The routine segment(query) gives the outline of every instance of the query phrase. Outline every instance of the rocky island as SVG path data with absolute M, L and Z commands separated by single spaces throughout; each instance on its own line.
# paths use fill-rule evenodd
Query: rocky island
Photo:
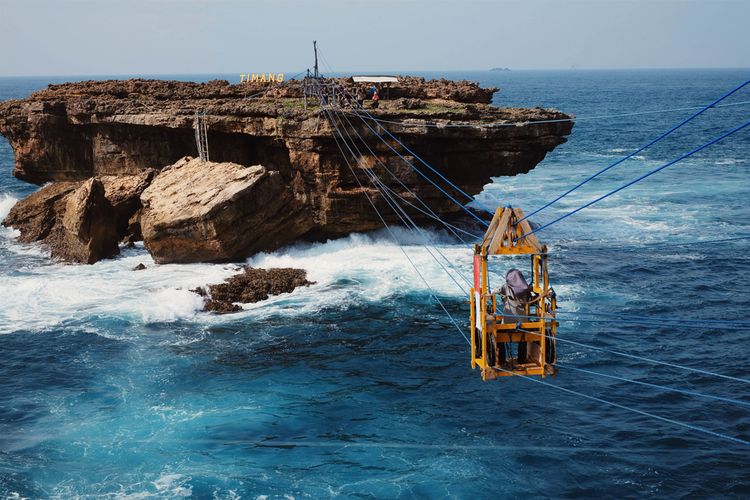
M 16 204 L 2 224 L 19 229 L 21 241 L 46 243 L 54 257 L 73 262 L 89 263 L 118 254 L 118 244 L 142 240 L 157 263 L 237 261 L 259 251 L 269 251 L 299 239 L 318 240 L 381 227 L 362 191 L 371 196 L 393 223 L 397 220 L 374 187 L 360 187 L 342 160 L 331 126 L 315 101 L 304 102 L 302 84 L 295 80 L 270 90 L 258 83 L 234 85 L 222 80 L 205 83 L 135 79 L 123 81 L 91 81 L 53 85 L 24 99 L 0 102 L 0 133 L 8 138 L 15 154 L 15 177 L 45 187 Z M 555 110 L 499 108 L 489 104 L 497 89 L 481 87 L 475 83 L 402 77 L 385 92 L 378 110 L 368 109 L 376 118 L 391 121 L 385 127 L 467 193 L 475 195 L 494 177 L 529 172 L 572 131 L 570 116 Z M 356 169 L 370 169 L 404 199 L 414 199 L 405 186 L 427 202 L 438 215 L 448 216 L 461 210 L 423 177 L 438 178 L 425 168 L 422 176 L 410 168 L 354 114 L 346 126 L 364 139 L 380 161 L 398 175 L 403 185 L 388 176 L 375 157 L 362 155 L 353 162 Z M 197 159 L 193 121 L 196 113 L 205 114 L 211 162 Z M 390 145 L 420 168 L 408 151 L 392 141 Z M 348 78 L 336 82 L 355 93 L 354 83 Z M 412 215 L 417 223 L 430 221 L 416 210 Z M 444 186 L 455 198 L 461 197 L 454 189 Z M 548 123 L 527 124 L 539 120 L 562 120 Z M 498 122 L 517 126 L 487 126 Z

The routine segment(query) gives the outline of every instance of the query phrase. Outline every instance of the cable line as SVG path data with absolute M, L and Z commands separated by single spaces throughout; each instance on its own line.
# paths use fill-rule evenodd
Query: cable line
M 576 209 L 561 216 L 556 219 L 533 230 L 515 239 L 517 241 L 542 230 L 592 205 L 619 192 L 628 187 L 666 168 L 679 162 L 744 129 L 750 125 L 749 121 L 721 135 L 697 148 L 696 148 L 672 161 L 652 170 L 641 176 L 595 199 Z
M 547 208 L 597 177 L 650 147 L 670 135 L 720 102 L 750 84 L 750 79 L 743 83 L 702 108 L 698 111 L 649 142 L 617 161 L 591 175 L 576 185 L 554 199 L 541 207 L 528 214 L 517 222 L 518 223 L 529 218 Z
M 344 116 L 344 117 L 351 128 L 370 153 L 388 174 L 394 179 L 416 199 L 431 214 L 429 216 L 439 221 L 455 235 L 462 243 L 466 244 L 466 242 L 452 230 L 454 228 L 465 233 L 467 232 L 459 229 L 454 226 L 443 221 L 417 194 L 406 186 L 385 164 L 374 152 L 362 137 L 348 118 L 343 113 L 339 107 L 338 111 L 340 116 Z M 425 213 L 396 193 L 389 188 L 386 188 L 391 192 L 416 209 L 423 213 Z M 479 237 L 470 233 L 466 233 L 477 239 L 481 239 Z M 351 135 L 347 132 L 347 134 L 351 140 Z M 343 121 L 340 120 L 340 122 L 343 128 Z
M 370 198 L 365 191 L 365 194 L 370 203 L 376 211 L 378 216 L 379 217 L 395 240 L 399 247 L 409 260 L 412 265 L 433 294 L 433 296 L 440 304 L 443 309 L 447 311 L 440 300 L 434 295 L 434 292 L 422 275 L 419 272 L 411 259 L 400 244 L 388 225 L 385 220 L 375 206 L 374 202 Z M 356 157 L 356 155 L 350 147 L 339 130 L 329 110 L 324 109 L 333 127 L 340 136 L 342 141 L 352 155 L 352 157 Z M 359 179 L 344 153 L 335 134 L 334 133 L 334 138 L 352 174 L 357 182 L 363 190 L 365 189 L 359 180 Z M 431 256 L 443 269 L 460 289 L 464 292 L 463 286 L 461 286 L 445 268 L 429 250 L 426 245 L 423 245 Z M 390 203 L 388 199 L 385 196 L 384 199 L 396 213 L 396 215 L 400 217 L 398 212 Z M 379 188 L 375 185 L 376 189 L 382 194 Z M 406 222 L 402 219 L 400 219 L 404 222 Z M 405 225 L 409 226 L 405 223 Z
M 406 127 L 455 128 L 489 128 L 512 127 L 521 127 L 529 125 L 542 124 L 574 122 L 589 120 L 617 118 L 635 116 L 676 112 L 693 110 L 702 108 L 704 106 L 692 106 L 687 107 L 653 110 L 605 115 L 576 117 L 561 119 L 539 120 L 533 120 L 521 122 L 498 122 L 465 124 L 459 123 L 439 123 L 431 122 L 415 123 L 377 118 L 372 115 L 366 119 L 379 123 L 391 124 Z M 732 107 L 750 104 L 750 101 L 738 101 L 740 102 L 720 104 L 712 106 L 714 108 Z M 349 114 L 354 114 L 350 111 L 344 111 Z M 421 119 L 417 117 L 408 119 Z
M 639 243 L 612 245 L 607 244 L 607 251 L 614 249 L 633 249 L 658 248 L 665 248 L 693 246 L 705 244 L 709 244 L 730 242 L 748 240 L 750 239 L 750 234 L 741 236 L 717 239 L 701 240 L 671 243 L 667 242 Z M 582 243 L 600 244 L 602 240 L 576 240 L 568 242 L 568 248 L 572 250 L 581 250 L 581 248 L 574 245 Z M 564 242 L 559 244 L 566 245 Z
M 624 410 L 642 415 L 708 435 L 741 444 L 750 446 L 750 441 L 728 435 L 701 427 L 651 413 L 587 394 L 576 391 L 534 378 L 519 374 L 514 375 L 536 383 L 557 389 L 583 398 L 602 403 Z M 499 370 L 512 373 L 508 370 L 497 368 Z
M 420 170 L 416 168 L 413 164 L 402 155 L 383 137 L 366 122 L 362 118 L 358 113 L 357 115 L 374 135 L 378 138 L 387 146 L 412 169 L 429 182 L 444 194 L 453 202 L 486 227 L 489 227 L 489 223 L 479 217 L 448 193 L 441 187 Z
M 625 382 L 677 393 L 721 401 L 743 406 L 750 407 L 750 402 L 726 397 L 718 396 L 682 389 L 631 379 L 585 369 L 568 365 L 561 365 L 559 362 L 554 365 L 561 368 L 580 372 L 595 376 L 603 377 Z
M 453 183 L 409 148 L 405 144 L 383 127 L 381 127 L 385 133 L 399 144 L 408 152 L 447 183 L 471 201 L 476 203 L 483 209 L 489 213 L 494 215 L 495 211 L 488 208 L 483 205 L 472 196 Z M 374 131 L 360 113 L 352 112 L 361 119 L 364 124 L 386 144 L 389 148 L 406 162 L 413 169 L 437 187 L 435 183 L 423 174 L 391 146 L 380 134 Z M 455 202 L 463 207 L 463 206 L 441 188 L 438 188 L 445 194 Z M 487 222 L 480 219 L 471 212 L 466 210 L 473 216 L 482 222 L 486 226 L 490 226 Z M 344 88 L 344 92 L 352 99 L 356 100 L 353 95 Z M 371 117 L 373 116 L 363 108 L 359 108 L 366 114 Z M 322 55 L 321 57 L 326 65 L 333 72 Z
M 333 136 L 337 146 L 346 164 L 369 203 L 395 242 L 409 262 L 411 266 L 429 290 L 432 298 L 436 300 L 456 329 L 470 346 L 471 342 L 442 302 L 397 238 L 360 180 L 342 146 L 342 141 L 354 159 L 363 155 L 341 121 L 342 126 L 357 153 L 350 147 L 334 117 L 336 109 L 329 110 L 322 104 L 325 102 L 318 86 L 318 96 L 321 101 L 321 108 L 326 114 L 334 131 Z M 556 385 L 499 367 L 494 368 L 542 385 L 548 386 L 567 393 L 671 424 L 739 444 L 750 445 L 750 441 L 731 436 L 702 427 L 634 408 L 618 403 Z M 390 190 L 376 174 L 368 169 L 363 169 L 377 191 L 398 216 L 412 232 L 416 233 L 412 226 L 421 231 L 404 209 L 389 192 Z M 557 340 L 593 349 L 640 360 L 745 383 L 750 383 L 750 381 L 735 377 L 650 359 L 595 346 L 591 346 L 566 339 Z M 749 122 L 729 132 L 667 164 L 644 175 L 635 180 L 580 208 L 577 211 L 619 191 L 697 152 L 750 125 Z M 661 390 L 671 390 L 685 394 L 694 395 L 750 406 L 750 403 L 684 390 L 665 387 L 654 384 L 627 379 L 612 375 L 611 378 L 657 388 Z M 425 176 L 388 143 L 378 132 L 372 129 L 367 122 L 359 113 L 355 113 L 370 130 L 405 162 L 424 177 L 432 182 L 429 178 Z M 429 249 L 427 245 L 423 245 L 428 252 L 452 279 L 451 273 L 439 262 Z M 381 127 L 391 137 L 417 158 L 420 158 L 385 129 Z M 433 183 L 437 187 L 454 202 L 465 208 L 440 187 Z M 516 330 L 539 336 L 541 334 L 520 329 L 520 325 Z M 443 177 L 446 182 L 451 182 Z M 347 118 L 349 125 L 353 127 Z M 526 237 L 529 233 L 520 237 Z
M 427 245 L 428 239 L 424 232 L 411 218 L 396 201 L 382 190 L 379 186 L 386 187 L 379 178 L 372 172 L 367 169 L 363 169 L 365 173 L 386 202 L 406 227 L 416 234 L 421 234 L 426 243 L 422 245 L 456 285 L 463 292 L 467 291 L 455 279 L 452 275 L 434 255 Z M 345 145 L 355 159 L 358 155 L 362 158 L 362 153 L 354 142 L 350 134 L 345 130 L 353 147 L 357 150 L 357 154 L 352 151 L 338 126 L 332 121 L 332 123 Z M 471 287 L 471 283 L 457 270 L 453 266 L 444 254 L 434 246 L 436 252 L 445 260 L 449 267 L 465 281 Z M 331 113 L 328 113 L 331 120 L 333 120 Z
M 558 308 L 557 313 L 590 316 L 598 316 L 613 317 L 627 319 L 636 319 L 650 321 L 678 322 L 682 324 L 693 324 L 697 325 L 706 324 L 713 324 L 725 326 L 750 326 L 750 319 L 746 320 L 737 320 L 729 319 L 725 320 L 719 319 L 704 319 L 688 318 L 669 316 L 649 316 L 622 314 L 617 314 L 601 312 L 571 311 L 559 310 Z
M 705 375 L 731 380 L 747 384 L 750 384 L 750 380 L 740 378 L 704 370 L 653 359 L 600 347 L 582 343 L 557 336 L 556 341 L 567 343 L 581 347 L 608 353 L 620 356 L 647 362 L 702 374 Z M 518 330 L 536 336 L 540 336 L 540 333 L 525 330 L 518 328 Z

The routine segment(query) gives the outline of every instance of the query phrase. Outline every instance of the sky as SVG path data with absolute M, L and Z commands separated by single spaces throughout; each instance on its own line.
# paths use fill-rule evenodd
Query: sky
M 312 40 L 316 39 L 330 71 L 482 70 L 500 66 L 518 69 L 677 68 L 750 67 L 750 0 L 400 0 L 0 0 L 0 76 L 175 74 L 227 74 L 298 71 L 312 66 Z

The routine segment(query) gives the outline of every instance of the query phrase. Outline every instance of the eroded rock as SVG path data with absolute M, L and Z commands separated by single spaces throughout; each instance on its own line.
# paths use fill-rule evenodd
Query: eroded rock
M 25 243 L 43 241 L 50 233 L 53 228 L 59 221 L 59 217 L 62 213 L 66 205 L 66 196 L 80 186 L 81 182 L 60 182 L 45 186 L 40 190 L 17 202 L 11 209 L 3 222 L 3 226 L 16 228 L 20 232 L 19 241 Z
M 248 167 L 232 163 L 205 162 L 199 159 L 184 158 L 161 172 L 141 196 L 142 203 L 141 226 L 145 245 L 157 263 L 176 262 L 194 262 L 239 260 L 254 252 L 272 249 L 308 231 L 311 226 L 311 222 L 296 199 L 293 191 L 288 188 L 278 172 L 270 171 L 261 166 Z
M 171 213 L 152 196 L 153 206 L 161 208 L 149 220 L 149 249 L 160 263 L 243 259 L 257 250 L 271 250 L 300 238 L 319 240 L 383 227 L 366 198 L 372 199 L 388 223 L 399 224 L 399 218 L 389 208 L 382 194 L 369 183 L 364 171 L 369 170 L 398 195 L 414 201 L 414 192 L 440 217 L 451 217 L 462 209 L 401 160 L 389 146 L 427 172 L 406 149 L 391 141 L 387 145 L 372 134 L 373 123 L 345 114 L 349 134 L 363 138 L 359 154 L 348 155 L 355 175 L 343 160 L 335 139 L 336 131 L 312 100 L 305 110 L 300 82 L 291 82 L 262 94 L 265 84 L 231 85 L 225 81 L 198 83 L 138 79 L 123 81 L 93 81 L 53 85 L 24 99 L 0 102 L 0 133 L 7 137 L 15 153 L 15 176 L 33 183 L 63 182 L 18 208 L 13 226 L 24 225 L 21 236 L 31 242 L 45 238 L 54 225 L 45 214 L 61 212 L 57 205 L 73 183 L 100 177 L 113 210 L 116 232 L 128 244 L 147 236 L 141 199 L 153 175 L 148 169 L 163 169 L 196 152 L 193 118 L 195 112 L 205 113 L 211 158 L 219 164 L 260 165 L 265 173 L 257 179 L 256 195 L 239 194 L 214 205 L 220 208 L 189 216 Z M 402 77 L 381 92 L 380 109 L 368 111 L 378 118 L 405 124 L 388 124 L 389 131 L 469 195 L 476 195 L 495 177 L 528 172 L 569 135 L 573 125 L 565 114 L 555 110 L 498 108 L 489 104 L 496 89 L 484 89 L 475 83 Z M 176 190 L 170 200 L 188 211 L 196 209 L 197 193 L 226 192 L 206 169 L 192 177 L 192 186 L 174 179 L 160 181 L 163 186 L 173 182 Z M 431 217 L 406 208 L 416 223 L 430 223 Z M 337 80 L 351 92 L 359 86 L 348 79 Z M 190 202 L 178 202 L 176 197 L 194 192 Z M 443 184 L 462 203 L 470 200 Z M 482 126 L 492 122 L 515 126 Z M 547 122 L 524 126 L 539 119 Z
M 230 278 L 220 284 L 209 285 L 205 288 L 199 288 L 192 291 L 204 297 L 204 311 L 223 313 L 237 312 L 243 309 L 237 303 L 253 303 L 268 299 L 269 295 L 278 295 L 282 293 L 288 293 L 301 286 L 309 286 L 316 283 L 307 280 L 306 270 L 289 268 L 281 268 L 261 269 L 249 267 L 245 267 L 241 273 Z
M 132 241 L 138 241 L 142 239 L 138 214 L 142 207 L 140 197 L 143 192 L 150 184 L 157 171 L 153 169 L 149 169 L 139 174 L 115 176 L 111 175 L 100 177 L 105 189 L 105 194 L 113 209 L 116 228 L 119 237 Z
M 23 242 L 40 241 L 49 248 L 53 257 L 68 262 L 92 264 L 102 259 L 113 257 L 119 253 L 118 242 L 119 238 L 115 228 L 114 210 L 105 196 L 104 186 L 99 179 L 93 178 L 81 183 L 59 183 L 47 186 L 16 204 L 3 222 L 4 225 L 13 227 L 19 230 L 21 234 L 19 240 Z

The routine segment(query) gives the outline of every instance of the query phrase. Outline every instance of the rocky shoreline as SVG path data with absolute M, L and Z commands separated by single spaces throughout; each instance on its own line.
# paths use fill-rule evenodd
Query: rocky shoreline
M 261 86 L 215 81 L 203 84 L 156 80 L 90 81 L 51 86 L 24 99 L 0 102 L 0 133 L 8 138 L 15 154 L 15 177 L 45 186 L 13 207 L 3 224 L 20 230 L 20 241 L 45 243 L 55 258 L 70 262 L 91 263 L 118 255 L 118 245 L 142 240 L 157 263 L 239 261 L 259 251 L 270 251 L 300 239 L 316 240 L 379 228 L 380 223 L 363 195 L 369 195 L 393 223 L 397 221 L 375 188 L 361 188 L 341 160 L 331 127 L 318 106 L 303 107 L 301 85 L 294 81 L 258 97 Z M 388 126 L 402 141 L 469 194 L 477 194 L 494 177 L 528 172 L 571 132 L 571 121 L 526 125 L 527 121 L 568 119 L 567 115 L 554 110 L 497 108 L 489 104 L 496 89 L 484 89 L 473 83 L 402 77 L 373 113 L 376 117 L 410 124 Z M 373 156 L 355 158 L 356 169 L 370 169 L 403 198 L 412 198 L 406 187 L 428 203 L 439 216 L 451 216 L 461 210 L 421 176 L 409 168 L 355 116 L 349 129 L 365 138 L 379 160 L 397 174 L 403 185 L 392 179 Z M 195 112 L 205 113 L 212 163 L 193 158 L 196 152 L 192 122 Z M 482 127 L 489 122 L 505 122 L 519 126 Z M 413 219 L 424 224 L 430 219 L 414 211 Z M 425 126 L 429 124 L 463 124 L 459 127 Z M 338 82 L 351 89 L 352 82 L 343 79 Z M 397 146 L 401 154 L 413 160 L 406 150 Z

